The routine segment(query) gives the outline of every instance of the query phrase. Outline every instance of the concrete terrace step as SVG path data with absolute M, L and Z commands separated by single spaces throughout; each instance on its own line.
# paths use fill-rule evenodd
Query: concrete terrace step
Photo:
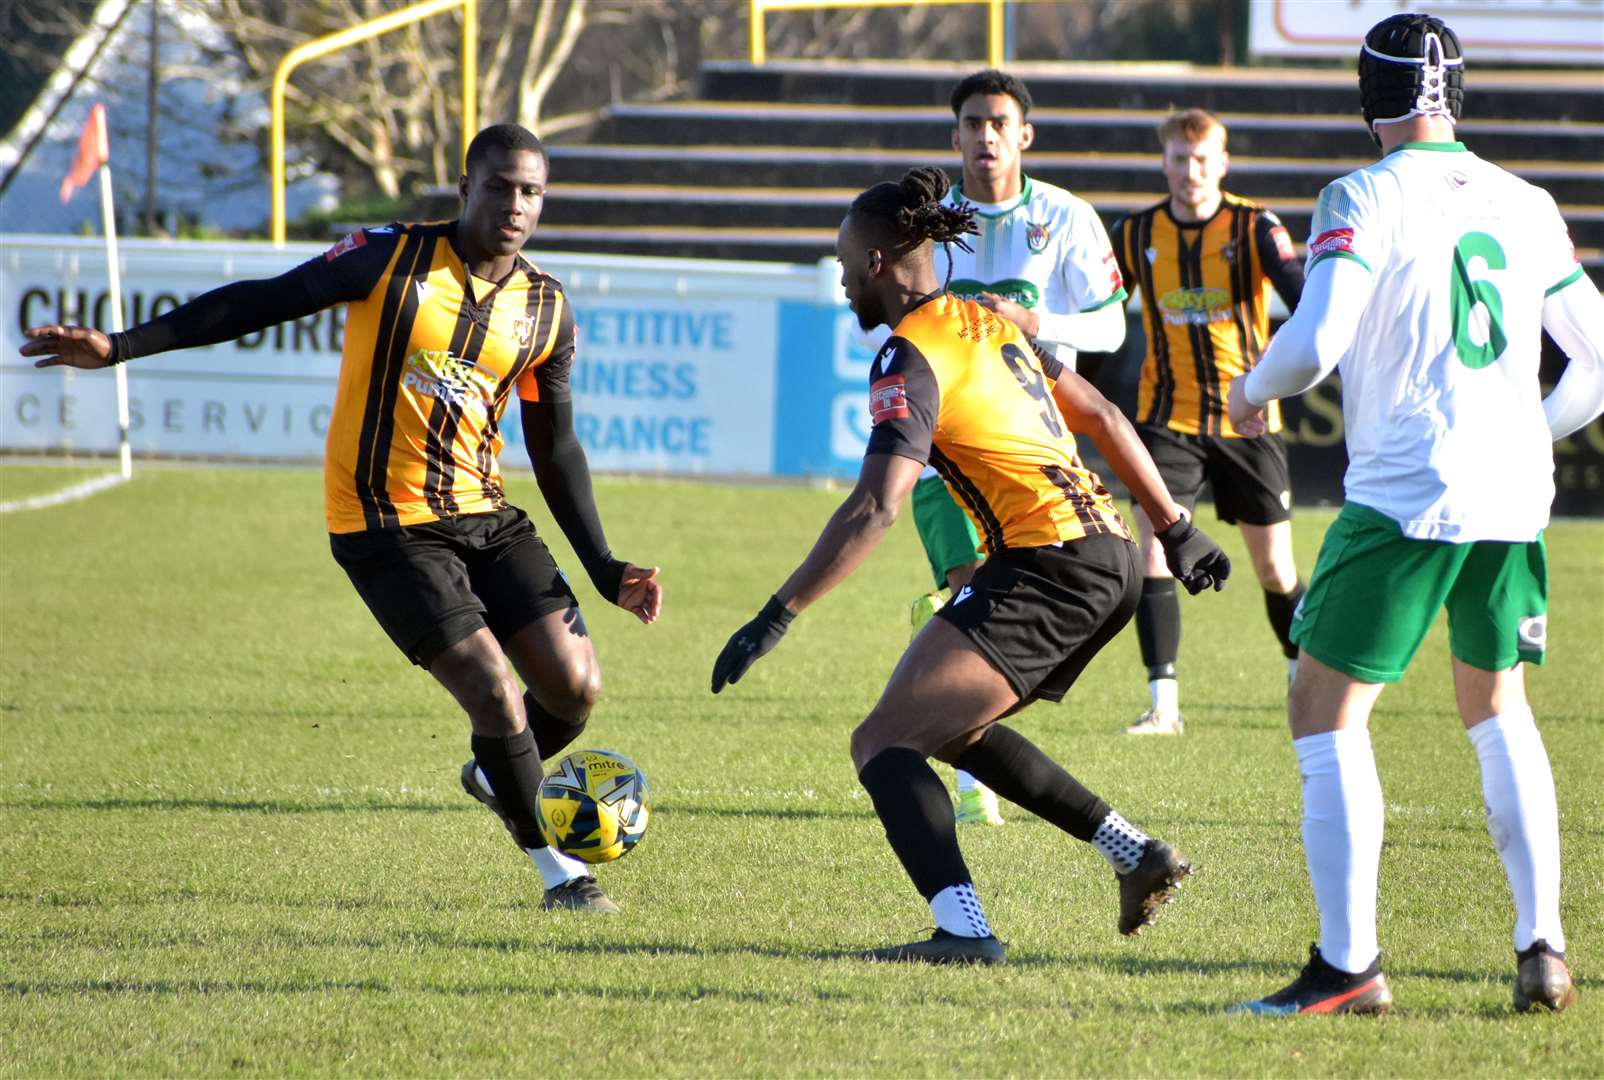
M 739 145 L 782 141 L 764 133 L 782 133 L 783 140 L 797 144 L 886 149 L 950 145 L 951 112 L 943 107 L 898 107 L 815 104 L 690 101 L 669 103 L 620 105 L 611 108 L 595 135 L 603 143 L 662 143 L 666 137 L 684 145 L 710 144 Z M 1220 117 L 1230 127 L 1233 152 L 1268 157 L 1305 156 L 1365 157 L 1375 148 L 1356 116 L 1349 114 L 1226 114 Z M 1032 153 L 1047 151 L 1150 153 L 1157 149 L 1153 132 L 1167 110 L 1049 109 L 1032 111 L 1037 137 Z M 1604 160 L 1604 123 L 1542 120 L 1464 121 L 1459 131 L 1478 152 L 1495 159 L 1550 158 L 1584 161 Z
M 541 250 L 672 256 L 688 258 L 791 262 L 812 262 L 833 256 L 836 228 L 657 225 L 618 227 L 598 225 L 548 225 L 543 223 L 532 240 L 535 247 Z M 1604 283 L 1604 247 L 1578 247 L 1577 254 L 1595 282 Z
M 1026 81 L 1038 106 L 1116 109 L 1200 106 L 1215 111 L 1257 111 L 1270 101 L 1278 111 L 1357 113 L 1357 81 L 1352 69 L 1206 67 L 1180 63 L 1017 63 L 1009 68 Z M 969 63 L 778 61 L 759 67 L 737 60 L 704 63 L 698 85 L 702 96 L 710 99 L 836 102 L 869 105 L 947 105 L 952 85 L 981 65 Z M 1475 119 L 1520 118 L 1538 115 L 1559 119 L 1604 121 L 1604 84 L 1593 71 L 1475 70 L 1467 77 L 1469 116 Z
M 587 144 L 550 147 L 554 184 L 589 183 L 705 184 L 713 177 L 719 184 L 737 186 L 865 187 L 880 180 L 894 179 L 915 165 L 937 164 L 955 178 L 961 171 L 961 159 L 947 147 L 881 150 L 787 146 L 696 146 Z M 1158 153 L 1116 154 L 1032 150 L 1025 159 L 1029 175 L 1074 190 L 1084 187 L 1125 190 L 1153 190 L 1161 183 Z M 1233 155 L 1227 189 L 1257 199 L 1309 196 L 1332 179 L 1370 163 L 1375 157 L 1322 159 Z M 1548 190 L 1560 202 L 1604 201 L 1604 164 L 1540 160 L 1506 161 L 1498 163 Z
M 686 187 L 681 185 L 552 183 L 542 216 L 542 234 L 548 226 L 598 225 L 629 232 L 641 226 L 730 227 L 828 230 L 830 246 L 843 215 L 860 188 Z M 1149 206 L 1163 197 L 1159 190 L 1140 191 L 1081 190 L 1076 193 L 1094 206 L 1109 225 L 1123 214 Z M 1583 246 L 1604 246 L 1604 204 L 1570 204 L 1561 208 L 1575 240 Z M 1315 202 L 1313 197 L 1266 199 L 1266 204 L 1284 219 L 1295 240 L 1306 239 Z

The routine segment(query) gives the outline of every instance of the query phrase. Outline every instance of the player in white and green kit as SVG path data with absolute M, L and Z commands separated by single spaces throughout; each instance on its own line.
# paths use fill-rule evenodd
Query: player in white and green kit
M 963 159 L 963 182 L 947 196 L 946 204 L 975 206 L 978 232 L 970 241 L 972 252 L 946 245 L 953 262 L 949 291 L 972 298 L 1019 326 L 1029 336 L 1052 350 L 1073 371 L 1077 351 L 1113 352 L 1123 343 L 1125 293 L 1106 232 L 1093 207 L 1065 190 L 1025 176 L 1020 156 L 1035 138 L 1028 116 L 1033 101 L 1022 81 L 1001 71 L 985 70 L 966 77 L 955 88 L 950 99 L 956 120 L 951 142 Z M 982 561 L 975 529 L 932 467 L 921 478 L 911 496 L 914 518 L 938 590 L 946 586 L 956 596 Z M 959 823 L 1001 823 L 995 796 L 959 770 Z M 941 605 L 940 592 L 932 592 L 914 601 L 912 620 L 915 631 Z
M 1303 785 L 1305 854 L 1320 914 L 1320 939 L 1300 977 L 1281 991 L 1235 1008 L 1252 1013 L 1385 1012 L 1392 996 L 1380 969 L 1375 914 L 1384 804 L 1366 725 L 1382 688 L 1402 676 L 1440 609 L 1447 607 L 1456 701 L 1479 761 L 1487 819 L 1515 901 L 1516 1009 L 1564 1009 L 1574 998 L 1560 919 L 1557 808 L 1550 764 L 1525 694 L 1522 662 L 1543 662 L 1548 580 L 1542 535 L 1554 493 L 1552 441 L 1591 422 L 1604 406 L 1604 301 L 1580 267 L 1551 196 L 1476 156 L 1455 140 L 1464 66 L 1456 35 L 1434 16 L 1401 13 L 1372 27 L 1358 63 L 1363 112 L 1385 156 L 1326 187 L 1316 207 L 1303 300 L 1255 369 L 1230 387 L 1232 425 L 1262 423 L 1262 404 L 1309 389 L 1341 363 L 1348 454 L 1344 508 L 1328 533 L 1290 635 L 1302 650 L 1288 708 Z M 1550 397 L 1542 399 L 1537 365 L 1545 329 L 1571 360 Z

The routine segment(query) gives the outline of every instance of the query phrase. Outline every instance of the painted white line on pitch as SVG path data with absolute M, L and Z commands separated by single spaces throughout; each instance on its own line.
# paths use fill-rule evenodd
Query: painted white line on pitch
M 127 479 L 119 473 L 110 473 L 72 486 L 50 494 L 6 502 L 0 502 L 0 514 L 47 508 L 87 498 L 101 491 L 123 483 Z

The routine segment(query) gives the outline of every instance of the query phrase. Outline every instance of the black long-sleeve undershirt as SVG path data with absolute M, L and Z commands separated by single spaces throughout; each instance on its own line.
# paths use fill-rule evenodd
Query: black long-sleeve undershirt
M 540 491 L 553 517 L 574 549 L 598 593 L 612 603 L 618 599 L 625 563 L 612 557 L 596 508 L 588 461 L 575 430 L 571 400 L 551 402 L 523 401 L 521 411 L 525 442 Z
M 167 313 L 124 332 L 110 335 L 114 363 L 171 350 L 213 345 L 315 313 L 329 305 L 315 297 L 307 279 L 309 271 L 304 264 L 274 278 L 233 282 L 205 293 Z

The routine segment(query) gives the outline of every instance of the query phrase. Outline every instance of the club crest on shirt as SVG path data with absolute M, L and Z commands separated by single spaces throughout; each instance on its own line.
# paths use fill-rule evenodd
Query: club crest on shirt
M 1028 248 L 1032 254 L 1040 254 L 1045 250 L 1050 238 L 1050 228 L 1047 222 L 1027 222 L 1027 229 L 1026 236 Z
M 514 320 L 513 328 L 516 339 L 520 347 L 527 347 L 532 339 L 534 327 L 534 319 L 528 315 Z

